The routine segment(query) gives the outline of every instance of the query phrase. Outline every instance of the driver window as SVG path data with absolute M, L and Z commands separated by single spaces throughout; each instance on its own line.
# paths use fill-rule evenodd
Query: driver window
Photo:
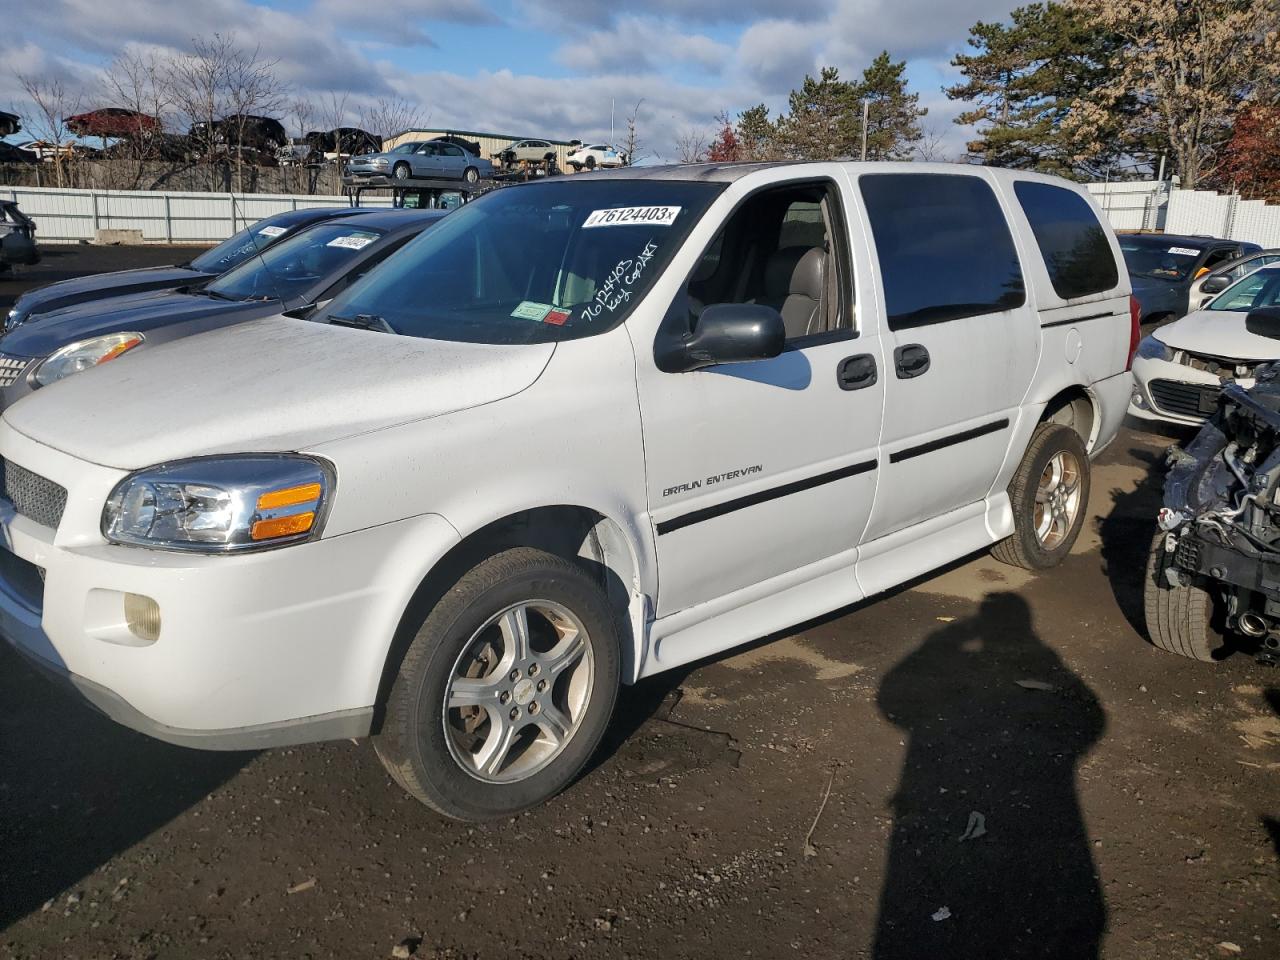
M 808 184 L 762 191 L 745 200 L 706 249 L 685 288 L 691 326 L 708 305 L 731 303 L 768 305 L 781 312 L 788 342 L 803 345 L 808 338 L 853 332 L 853 286 L 840 228 L 832 226 L 842 221 L 834 186 Z

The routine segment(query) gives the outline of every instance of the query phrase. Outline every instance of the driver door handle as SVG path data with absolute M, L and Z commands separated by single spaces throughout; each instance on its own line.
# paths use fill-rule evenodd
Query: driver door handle
M 909 344 L 895 348 L 894 356 L 896 376 L 900 379 L 908 379 L 921 376 L 929 370 L 931 362 L 930 356 L 926 348 L 920 344 Z
M 837 370 L 837 380 L 841 389 L 849 391 L 870 387 L 876 383 L 878 378 L 875 357 L 871 354 L 863 354 L 846 358 L 839 363 Z

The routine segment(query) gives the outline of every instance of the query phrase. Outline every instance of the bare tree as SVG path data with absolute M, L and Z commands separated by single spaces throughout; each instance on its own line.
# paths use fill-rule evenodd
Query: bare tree
M 676 147 L 680 163 L 700 163 L 706 161 L 709 142 L 707 132 L 687 127 L 676 140 Z
M 336 131 L 340 128 L 349 125 L 351 111 L 348 105 L 349 93 L 345 91 L 340 93 L 332 90 L 320 101 L 317 111 L 320 124 L 330 131 Z M 341 174 L 348 146 L 340 135 L 336 134 L 332 147 L 336 155 L 337 168 Z
M 920 138 L 914 146 L 914 158 L 924 162 L 944 162 L 950 159 L 946 152 L 944 139 L 934 126 L 930 125 L 922 129 Z
M 28 130 L 52 147 L 57 185 L 64 186 L 65 164 L 74 139 L 66 123 L 68 117 L 78 112 L 81 100 L 79 94 L 67 87 L 63 80 L 55 75 L 45 78 L 19 73 L 17 78 L 34 109 L 25 119 Z
M 262 129 L 257 117 L 267 117 L 282 112 L 289 88 L 276 76 L 277 59 L 264 59 L 260 47 L 249 49 L 231 45 L 227 61 L 227 100 L 232 112 L 231 120 L 235 139 L 235 152 L 237 191 L 243 190 L 243 162 L 246 146 L 258 151 L 268 151 L 273 155 L 283 144 L 272 134 Z M 252 127 L 257 135 L 251 138 L 247 135 Z
M 361 112 L 361 127 L 384 140 L 394 135 L 411 129 L 424 127 L 429 120 L 430 113 L 424 110 L 421 105 L 399 97 L 381 98 Z
M 644 99 L 640 98 L 625 119 L 625 131 L 622 146 L 622 151 L 625 156 L 627 165 L 633 164 L 636 160 L 642 144 L 638 130 L 638 115 Z
M 127 51 L 117 57 L 107 68 L 104 74 L 105 87 L 114 104 L 132 111 L 136 116 L 129 126 L 129 133 L 117 142 L 114 152 L 132 167 L 132 172 L 120 180 L 135 189 L 144 176 L 147 163 L 162 158 L 166 152 L 165 118 L 171 108 L 171 91 L 167 80 L 169 63 L 154 52 L 142 53 Z
M 188 127 L 189 147 L 209 168 L 209 186 L 214 189 L 213 166 L 218 139 L 218 121 L 229 112 L 228 79 L 234 41 L 215 33 L 210 39 L 193 39 L 191 51 L 174 57 L 168 65 L 166 82 L 180 122 Z

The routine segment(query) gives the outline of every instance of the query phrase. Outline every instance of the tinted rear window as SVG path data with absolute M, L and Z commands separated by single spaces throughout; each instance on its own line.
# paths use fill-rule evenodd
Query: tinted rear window
M 1106 233 L 1086 200 L 1072 191 L 1044 183 L 1021 181 L 1014 184 L 1014 190 L 1032 229 L 1055 292 L 1064 299 L 1072 299 L 1113 289 L 1119 278 L 1113 254 Z
M 970 175 L 910 174 L 872 174 L 860 178 L 860 187 L 869 218 L 883 278 L 889 327 L 896 330 L 1012 309 L 1026 302 L 1024 284 L 1013 240 L 996 197 L 986 182 Z

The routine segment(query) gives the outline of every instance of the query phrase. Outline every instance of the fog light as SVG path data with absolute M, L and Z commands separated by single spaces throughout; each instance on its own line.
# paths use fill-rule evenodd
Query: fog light
M 128 629 L 134 636 L 148 643 L 153 643 L 159 639 L 161 625 L 161 616 L 158 603 L 149 597 L 127 592 L 124 596 L 124 613 Z
M 1131 400 L 1132 405 L 1140 409 L 1146 409 L 1146 401 L 1141 391 L 1135 388 L 1132 393 Z

